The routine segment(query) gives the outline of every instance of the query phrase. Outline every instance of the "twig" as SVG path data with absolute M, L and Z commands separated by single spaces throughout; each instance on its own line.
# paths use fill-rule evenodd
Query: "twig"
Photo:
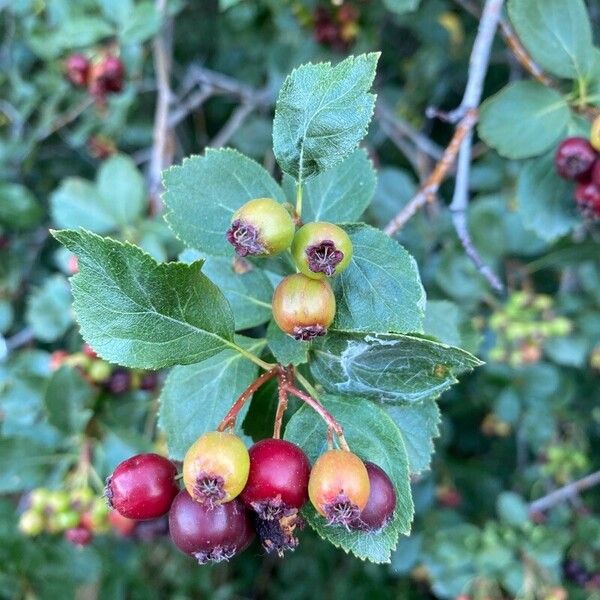
M 387 235 L 393 235 L 404 226 L 404 225 L 421 207 L 434 198 L 438 191 L 441 184 L 454 165 L 459 150 L 463 140 L 467 134 L 473 127 L 477 121 L 478 111 L 475 109 L 467 112 L 456 128 L 453 138 L 431 174 L 419 191 L 386 226 L 384 230 Z
M 19 348 L 28 344 L 33 341 L 34 337 L 34 332 L 30 327 L 26 327 L 6 340 L 6 344 L 7 352 L 11 352 Z
M 149 191 L 150 197 L 155 203 L 160 202 L 159 197 L 162 170 L 168 166 L 172 161 L 174 153 L 174 146 L 168 121 L 169 115 L 169 108 L 172 96 L 170 81 L 172 42 L 172 23 L 170 18 L 166 18 L 166 0 L 156 0 L 156 9 L 163 20 L 161 29 L 154 40 L 153 49 L 157 88 L 157 99 L 155 112 L 153 136 L 153 144 L 149 170 Z
M 469 188 L 470 170 L 472 159 L 472 148 L 473 132 L 472 127 L 466 134 L 460 147 L 453 199 L 450 205 L 454 227 L 466 253 L 479 271 L 496 291 L 503 292 L 504 286 L 488 265 L 486 265 L 473 244 L 468 228 L 467 219 L 467 210 L 469 198 Z M 491 49 L 503 6 L 504 0 L 486 0 L 470 60 L 468 83 L 461 103 L 456 113 L 462 117 L 468 111 L 477 109 L 481 100 L 484 80 L 488 68 Z
M 580 492 L 591 488 L 600 484 L 600 471 L 596 471 L 576 481 L 562 487 L 533 502 L 529 506 L 529 515 L 545 511 L 559 503 L 574 497 Z
M 212 148 L 220 148 L 226 144 L 249 115 L 257 108 L 256 104 L 248 102 L 242 102 L 232 113 L 230 117 L 221 129 L 209 144 Z
M 234 427 L 237 416 L 247 400 L 265 383 L 277 376 L 280 371 L 280 367 L 278 366 L 264 372 L 245 389 L 232 406 L 217 428 L 218 431 L 223 431 Z

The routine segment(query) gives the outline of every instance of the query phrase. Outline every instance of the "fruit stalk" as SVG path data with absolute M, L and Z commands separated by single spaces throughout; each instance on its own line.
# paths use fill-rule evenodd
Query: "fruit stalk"
M 278 377 L 278 402 L 274 424 L 273 438 L 280 440 L 283 417 L 288 405 L 288 395 L 285 387 L 288 381 L 289 373 L 287 369 L 284 368 L 279 370 L 277 377 Z

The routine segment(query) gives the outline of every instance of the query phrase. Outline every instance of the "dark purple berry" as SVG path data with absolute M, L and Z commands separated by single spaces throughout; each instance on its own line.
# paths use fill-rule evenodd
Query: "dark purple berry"
M 395 488 L 392 482 L 383 469 L 371 462 L 364 462 L 369 476 L 370 488 L 370 492 L 367 504 L 360 514 L 359 519 L 353 524 L 353 528 L 371 531 L 377 530 L 386 525 L 393 516 L 397 501 Z
M 579 137 L 571 137 L 564 140 L 558 147 L 555 157 L 555 164 L 557 172 L 561 177 L 572 180 L 580 180 L 589 176 L 592 167 L 597 157 L 597 153 L 586 138 Z

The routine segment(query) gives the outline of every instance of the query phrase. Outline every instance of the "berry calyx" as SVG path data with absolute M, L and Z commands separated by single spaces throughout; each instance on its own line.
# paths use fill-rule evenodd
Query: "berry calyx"
M 177 469 L 173 463 L 164 457 L 151 453 L 135 455 L 120 463 L 106 482 L 105 494 L 110 507 L 118 511 L 122 516 L 132 519 L 139 520 L 154 519 L 167 513 L 173 500 L 179 491 L 175 478 L 177 474 Z
M 394 514 L 397 499 L 394 485 L 385 471 L 375 464 L 370 462 L 364 463 L 368 473 L 370 486 L 370 492 L 368 500 L 358 519 L 352 526 L 354 528 L 369 531 L 375 531 L 380 529 L 387 524 Z
M 338 524 L 349 528 L 359 518 L 369 499 L 370 489 L 369 475 L 366 467 L 362 460 L 354 454 L 345 450 L 329 450 L 318 458 L 311 471 L 308 488 L 309 497 L 317 512 L 326 518 L 329 524 Z
M 589 182 L 578 184 L 575 191 L 575 198 L 580 211 L 584 217 L 594 220 L 600 218 L 600 186 L 596 185 L 593 180 Z
M 199 437 L 188 450 L 184 458 L 183 467 L 183 481 L 188 492 L 195 501 L 205 504 L 209 508 L 229 502 L 238 496 L 243 490 L 248 478 L 250 463 L 248 451 L 240 438 L 233 434 L 215 431 L 206 433 Z
M 280 282 L 275 290 L 272 301 L 273 316 L 280 329 L 298 340 L 309 341 L 319 336 L 325 335 L 335 316 L 336 304 L 335 297 L 328 281 L 312 279 L 302 274 L 294 274 L 286 277 Z
M 308 482 L 310 474 L 310 463 L 301 448 L 291 442 L 279 439 L 265 439 L 256 443 L 249 449 L 250 465 L 248 480 L 240 498 L 264 519 L 270 520 L 278 518 L 290 509 L 299 510 L 308 499 Z
M 251 542 L 254 536 L 254 532 L 249 514 L 242 502 L 237 499 L 227 503 L 209 507 L 194 501 L 187 491 L 183 489 L 174 501 L 169 514 L 169 529 L 171 538 L 174 543 L 182 552 L 194 556 L 200 564 L 214 563 L 229 559 L 246 548 Z
M 66 60 L 65 66 L 67 77 L 75 86 L 82 87 L 86 85 L 89 77 L 91 66 L 90 62 L 87 57 L 82 54 L 75 53 L 70 55 Z
M 593 165 L 596 159 L 596 152 L 588 140 L 582 137 L 571 137 L 562 141 L 557 149 L 555 157 L 555 166 L 558 173 L 561 177 L 572 180 L 579 180 L 584 179 L 588 176 Z
M 239 256 L 271 256 L 279 254 L 289 248 L 293 238 L 295 227 L 292 219 L 286 208 L 272 198 L 257 198 L 249 201 L 235 212 L 226 235 L 228 242 L 232 245 Z
M 352 257 L 353 248 L 352 243 L 347 233 L 341 228 L 334 224 L 322 222 L 307 223 L 297 231 L 292 243 L 291 252 L 297 267 L 304 275 L 314 279 L 323 279 L 327 277 L 331 277 L 344 271 L 348 266 Z

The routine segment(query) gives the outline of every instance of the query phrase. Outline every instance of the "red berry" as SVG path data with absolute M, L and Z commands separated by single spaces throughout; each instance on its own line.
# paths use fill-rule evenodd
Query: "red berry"
M 124 537 L 128 537 L 132 536 L 136 527 L 137 521 L 123 516 L 117 510 L 111 510 L 108 516 L 108 519 L 113 529 L 120 535 Z
M 298 273 L 286 277 L 279 283 L 275 290 L 272 301 L 272 308 L 274 320 L 281 330 L 298 340 L 309 341 L 319 336 L 325 335 L 335 316 L 336 304 L 335 297 L 329 283 L 325 280 L 315 280 Z
M 74 545 L 79 546 L 85 546 L 89 544 L 93 539 L 93 535 L 91 531 L 84 527 L 74 527 L 76 528 L 67 529 L 64 534 L 65 539 Z
M 369 531 L 374 531 L 380 529 L 388 523 L 394 512 L 396 505 L 396 492 L 393 483 L 383 469 L 371 462 L 364 462 L 369 476 L 370 492 L 367 504 L 360 514 L 359 520 L 353 524 L 353 528 L 361 529 Z
M 76 86 L 86 86 L 90 72 L 90 62 L 87 57 L 81 54 L 71 54 L 66 61 L 66 71 L 68 79 Z
M 277 518 L 292 509 L 300 509 L 308 499 L 308 482 L 310 474 L 310 464 L 304 452 L 296 445 L 290 442 L 278 439 L 264 439 L 253 445 L 249 450 L 250 460 L 250 469 L 247 483 L 240 497 L 246 504 L 250 506 L 263 518 Z
M 78 264 L 78 260 L 77 256 L 73 255 L 69 257 L 68 264 L 68 272 L 73 275 L 77 273 L 78 273 L 79 269 Z
M 69 356 L 69 353 L 63 350 L 57 350 L 51 353 L 50 360 L 50 367 L 52 371 L 59 369 Z
M 248 477 L 250 461 L 248 451 L 241 439 L 233 434 L 214 431 L 201 435 L 188 450 L 183 460 L 183 479 L 186 488 L 196 502 L 205 503 L 209 506 L 228 502 L 237 497 L 245 487 Z
M 84 343 L 82 350 L 85 355 L 92 359 L 94 359 L 99 358 L 97 354 L 90 345 L 86 343 L 85 345 Z
M 593 220 L 600 218 L 600 187 L 593 182 L 592 182 L 578 184 L 575 191 L 575 198 L 579 209 L 585 217 Z
M 591 182 L 595 184 L 596 186 L 600 187 L 600 158 L 598 158 L 595 162 L 592 169 L 591 174 Z
M 182 552 L 194 556 L 200 564 L 227 560 L 243 550 L 250 544 L 254 536 L 254 532 L 249 514 L 243 503 L 236 498 L 230 502 L 210 507 L 194 501 L 187 491 L 183 489 L 173 502 L 169 515 L 169 532 L 174 543 Z
M 329 450 L 319 457 L 312 469 L 308 489 L 311 502 L 317 511 L 327 519 L 330 524 L 339 524 L 349 527 L 355 522 L 368 502 L 370 491 L 369 475 L 365 465 L 360 458 L 348 451 L 342 450 Z
M 566 139 L 558 146 L 555 157 L 555 164 L 558 174 L 562 177 L 567 179 L 576 180 L 584 179 L 588 176 L 597 156 L 596 152 L 587 139 L 580 137 L 572 137 Z
M 177 471 L 175 465 L 164 457 L 151 453 L 135 455 L 120 463 L 108 479 L 105 492 L 110 506 L 127 518 L 139 520 L 153 519 L 164 515 L 169 509 L 173 500 L 179 491 L 175 478 Z

